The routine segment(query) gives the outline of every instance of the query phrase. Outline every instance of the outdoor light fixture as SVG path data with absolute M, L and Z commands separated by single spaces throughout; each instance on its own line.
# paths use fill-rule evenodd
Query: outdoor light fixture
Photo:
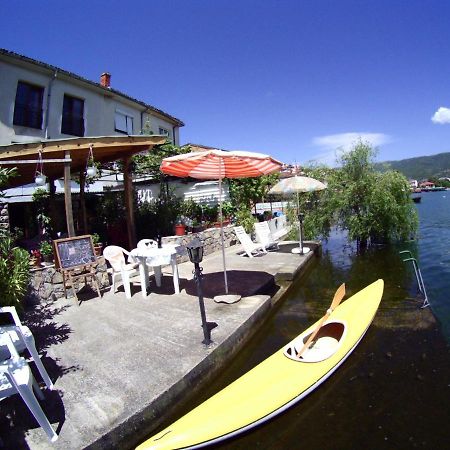
M 88 177 L 95 177 L 97 174 L 97 169 L 94 163 L 93 150 L 93 145 L 91 144 L 90 143 L 89 150 L 87 161 L 86 173 Z
M 203 258 L 204 247 L 202 242 L 196 237 L 186 245 L 190 261 L 194 264 L 195 267 L 193 272 L 195 281 L 197 285 L 197 291 L 199 299 L 199 303 L 204 337 L 203 344 L 208 345 L 212 343 L 211 336 L 211 330 L 219 325 L 214 322 L 207 322 L 202 289 L 202 269 L 199 265 Z
M 203 256 L 204 247 L 201 241 L 196 237 L 186 246 L 191 263 L 198 264 L 202 262 Z
M 45 185 L 46 181 L 46 177 L 43 172 L 43 166 L 42 149 L 38 149 L 38 161 L 36 167 L 35 176 L 34 180 L 36 185 L 41 186 Z

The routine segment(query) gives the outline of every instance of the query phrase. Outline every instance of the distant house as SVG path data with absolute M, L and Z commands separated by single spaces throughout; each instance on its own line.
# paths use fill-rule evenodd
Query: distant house
M 419 185 L 420 188 L 433 188 L 435 187 L 435 183 L 428 181 L 421 181 Z
M 153 134 L 166 135 L 174 144 L 179 145 L 179 128 L 185 125 L 182 121 L 161 110 L 142 101 L 133 98 L 111 87 L 111 75 L 105 72 L 101 74 L 99 84 L 75 74 L 59 68 L 4 49 L 0 49 L 0 145 L 7 145 L 12 143 L 83 136 L 135 135 L 141 133 L 143 129 Z
M 414 188 L 418 188 L 418 181 L 414 179 L 410 179 L 409 181 L 410 187 L 416 189 Z

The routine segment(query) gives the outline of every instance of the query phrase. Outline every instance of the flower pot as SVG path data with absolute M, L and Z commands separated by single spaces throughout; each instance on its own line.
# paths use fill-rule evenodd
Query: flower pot
M 99 243 L 94 245 L 95 256 L 101 256 L 102 254 L 102 250 L 103 246 L 102 243 Z
M 176 224 L 175 227 L 175 235 L 179 236 L 181 235 L 185 235 L 186 230 L 186 226 L 183 224 Z

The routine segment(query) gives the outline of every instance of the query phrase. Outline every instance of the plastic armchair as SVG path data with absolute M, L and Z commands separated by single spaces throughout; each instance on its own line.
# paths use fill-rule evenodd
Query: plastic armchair
M 267 221 L 259 222 L 254 224 L 255 233 L 259 242 L 268 250 L 274 250 L 278 249 L 278 242 L 273 236 L 270 230 L 269 225 Z
M 42 378 L 49 389 L 53 390 L 53 384 L 45 368 L 44 367 L 36 349 L 34 336 L 27 326 L 22 325 L 17 313 L 15 307 L 0 307 L 0 313 L 9 313 L 13 319 L 14 325 L 4 325 L 0 326 L 0 330 L 8 334 L 10 339 L 13 343 L 17 352 L 21 354 L 27 349 L 30 355 L 31 359 L 35 364 Z M 0 355 L 2 352 L 3 348 L 0 348 Z
M 112 284 L 111 291 L 116 292 L 116 279 L 120 277 L 122 281 L 127 299 L 131 299 L 131 277 L 134 276 L 139 275 L 138 264 L 134 259 L 130 252 L 118 246 L 108 246 L 103 250 L 103 255 L 110 264 L 113 270 L 112 277 Z M 127 255 L 127 262 L 126 260 L 124 255 Z
M 44 430 L 51 441 L 55 442 L 58 438 L 49 421 L 36 398 L 36 396 L 43 401 L 44 397 L 25 359 L 19 356 L 13 343 L 10 338 L 9 334 L 5 332 L 0 332 L 0 345 L 7 348 L 8 352 L 8 358 L 0 360 L 0 401 L 18 393 L 21 397 L 39 424 Z
M 234 227 L 235 234 L 243 247 L 245 252 L 248 256 L 252 258 L 254 252 L 258 253 L 267 253 L 265 246 L 259 243 L 254 243 L 247 234 L 242 226 Z

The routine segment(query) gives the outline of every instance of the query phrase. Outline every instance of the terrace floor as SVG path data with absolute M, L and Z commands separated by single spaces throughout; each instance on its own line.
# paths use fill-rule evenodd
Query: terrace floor
M 45 397 L 42 407 L 60 438 L 52 445 L 17 395 L 2 402 L 0 413 L 0 435 L 5 448 L 57 449 L 106 448 L 131 448 L 138 444 L 166 419 L 173 408 L 191 397 L 227 364 L 258 328 L 293 280 L 315 256 L 313 252 L 303 256 L 290 253 L 287 243 L 286 250 L 252 258 L 238 256 L 240 245 L 225 249 L 230 292 L 242 294 L 242 299 L 235 304 L 215 303 L 212 298 L 224 293 L 222 257 L 221 252 L 206 256 L 201 265 L 204 270 L 203 284 L 207 319 L 218 324 L 212 331 L 213 344 L 206 348 L 202 343 L 203 337 L 196 286 L 192 278 L 193 266 L 190 262 L 179 264 L 181 294 L 175 295 L 169 268 L 164 273 L 162 285 L 159 289 L 151 278 L 149 297 L 143 298 L 138 284 L 132 288 L 132 299 L 126 299 L 122 286 L 116 294 L 106 291 L 100 299 L 87 291 L 79 297 L 84 300 L 79 307 L 75 299 L 61 299 L 49 305 L 39 306 L 28 312 L 24 321 L 33 331 L 43 362 L 56 386 L 52 392 L 45 389 L 37 372 L 36 378 L 43 388 Z

